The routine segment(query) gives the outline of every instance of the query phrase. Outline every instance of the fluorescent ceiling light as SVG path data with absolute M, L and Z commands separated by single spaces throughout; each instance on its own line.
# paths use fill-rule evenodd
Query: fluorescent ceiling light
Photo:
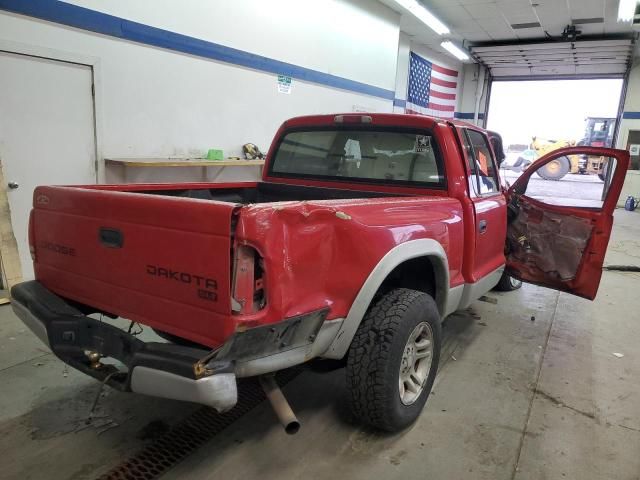
M 416 0 L 394 0 L 394 2 L 407 10 L 433 30 L 438 34 L 442 35 L 450 33 L 449 28 L 443 23 L 421 4 Z
M 618 22 L 632 22 L 634 18 L 636 8 L 637 0 L 620 0 L 618 10 Z
M 442 41 L 441 46 L 458 59 L 462 61 L 469 60 L 468 54 L 463 50 L 450 41 Z

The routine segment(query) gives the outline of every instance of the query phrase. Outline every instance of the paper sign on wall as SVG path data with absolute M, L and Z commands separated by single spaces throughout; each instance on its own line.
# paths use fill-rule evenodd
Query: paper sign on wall
M 629 152 L 631 156 L 639 156 L 640 154 L 640 144 L 630 144 L 629 147 Z
M 292 79 L 290 76 L 280 75 L 278 75 L 278 92 L 280 93 L 287 94 L 291 94 Z

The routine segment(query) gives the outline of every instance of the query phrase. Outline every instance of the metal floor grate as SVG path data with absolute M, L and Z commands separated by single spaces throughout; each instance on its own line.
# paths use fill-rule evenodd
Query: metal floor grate
M 203 444 L 265 400 L 264 392 L 256 379 L 239 380 L 238 404 L 228 412 L 221 414 L 210 408 L 203 407 L 187 417 L 167 432 L 133 456 L 99 477 L 99 480 L 151 480 L 157 478 L 177 464 Z M 278 373 L 276 377 L 279 385 L 285 385 L 302 372 L 303 367 L 296 367 Z

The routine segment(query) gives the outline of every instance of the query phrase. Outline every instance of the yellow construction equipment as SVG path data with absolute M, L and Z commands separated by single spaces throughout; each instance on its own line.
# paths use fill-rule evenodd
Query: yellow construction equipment
M 569 156 L 562 156 L 550 162 L 536 172 L 538 175 L 547 180 L 559 180 L 568 173 L 580 173 L 580 156 L 575 155 Z M 575 146 L 576 142 L 571 140 L 548 140 L 540 139 L 536 137 L 532 137 L 530 148 L 536 152 L 539 158 L 551 152 L 564 147 Z
M 613 140 L 616 118 L 594 117 L 586 117 L 585 136 L 578 142 L 571 140 L 546 140 L 533 137 L 529 148 L 534 150 L 539 158 L 559 148 L 578 145 L 611 147 Z M 582 155 L 572 155 L 557 158 L 538 170 L 538 176 L 548 180 L 559 180 L 568 173 L 597 174 L 601 180 L 605 179 L 606 161 L 604 157 L 598 157 Z

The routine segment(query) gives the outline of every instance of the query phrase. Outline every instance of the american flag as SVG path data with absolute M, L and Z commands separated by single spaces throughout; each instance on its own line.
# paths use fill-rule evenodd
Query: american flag
M 453 118 L 455 109 L 458 72 L 454 70 L 437 65 L 410 51 L 410 61 L 408 93 L 405 112 L 421 114 L 447 118 Z

